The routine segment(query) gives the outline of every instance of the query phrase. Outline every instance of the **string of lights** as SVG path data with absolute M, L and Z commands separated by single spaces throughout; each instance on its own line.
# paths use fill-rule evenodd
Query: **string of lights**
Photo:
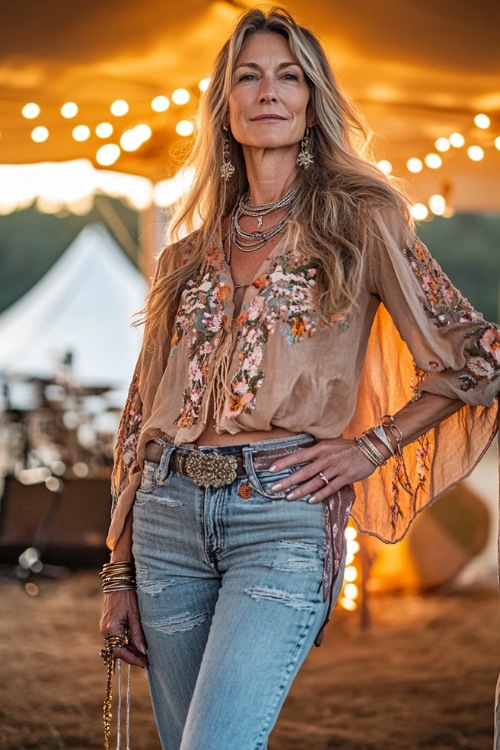
M 97 149 L 94 159 L 99 166 L 110 167 L 117 162 L 122 151 L 131 152 L 138 150 L 147 141 L 151 138 L 153 131 L 152 124 L 145 122 L 141 122 L 120 132 L 119 124 L 104 120 L 91 127 L 87 124 L 80 123 L 73 127 L 71 134 L 74 141 L 82 143 L 88 141 L 94 131 L 98 139 L 107 140 L 115 136 L 115 141 L 104 144 Z M 157 95 L 151 100 L 150 107 L 152 113 L 162 113 L 168 110 L 172 104 L 182 108 L 191 100 L 192 95 L 187 89 L 179 88 L 172 92 L 170 98 L 164 95 Z M 35 102 L 28 102 L 21 109 L 22 116 L 28 120 L 43 120 L 43 106 Z M 121 118 L 130 113 L 130 104 L 123 99 L 117 99 L 110 104 L 109 113 L 114 118 Z M 67 101 L 60 106 L 60 115 L 65 120 L 75 120 L 81 112 L 77 102 Z M 37 124 L 31 131 L 30 135 L 33 142 L 41 144 L 47 141 L 52 134 L 45 124 Z M 189 137 L 194 131 L 194 123 L 192 119 L 180 119 L 175 126 L 176 133 L 182 137 Z M 204 77 L 198 84 L 199 92 L 203 93 L 207 89 L 210 79 Z
M 69 124 L 71 137 L 76 143 L 89 143 L 83 158 L 69 163 L 76 164 L 88 155 L 88 146 L 92 144 L 91 138 L 97 138 L 102 144 L 97 143 L 93 159 L 95 164 L 106 171 L 118 162 L 123 153 L 138 152 L 157 133 L 166 125 L 154 118 L 170 110 L 171 116 L 178 107 L 181 118 L 175 123 L 175 131 L 181 139 L 191 137 L 195 127 L 195 114 L 182 117 L 182 109 L 191 103 L 195 112 L 198 97 L 207 90 L 210 80 L 207 76 L 199 81 L 198 88 L 190 91 L 184 88 L 174 89 L 169 96 L 159 93 L 148 102 L 132 103 L 120 98 L 107 105 L 107 114 L 97 122 L 83 121 L 86 104 L 81 107 L 75 101 L 67 101 L 61 104 L 29 102 L 19 107 L 21 116 L 34 124 L 28 136 L 35 144 L 43 144 L 52 137 L 60 137 L 60 127 Z M 498 123 L 485 113 L 477 113 L 464 133 L 455 132 L 437 137 L 427 153 L 406 158 L 405 169 L 408 176 L 418 175 L 426 170 L 436 172 L 449 164 L 453 154 L 462 150 L 472 162 L 479 162 L 488 157 L 493 149 L 500 151 L 500 136 L 496 132 Z M 121 192 L 138 209 L 154 204 L 164 208 L 175 201 L 191 183 L 184 172 L 180 177 L 159 182 L 147 189 L 143 183 L 140 201 L 130 196 L 130 190 L 125 189 Z M 440 192 L 428 196 L 425 202 L 415 202 L 411 208 L 412 217 L 419 222 L 432 216 L 451 216 L 454 210 L 449 201 L 449 181 L 444 180 Z M 26 205 L 27 197 L 17 200 L 6 195 L 9 188 L 9 182 L 0 191 L 0 213 L 6 213 Z M 40 210 L 55 212 L 63 205 L 71 211 L 78 201 L 65 199 L 61 196 L 58 201 L 43 199 L 38 202 Z M 49 128 L 44 121 L 44 112 L 56 106 L 62 118 Z M 378 168 L 387 175 L 394 175 L 393 165 L 388 159 L 377 162 Z M 1 144 L 8 147 L 8 132 L 0 133 Z M 135 109 L 142 113 L 133 125 Z M 94 116 L 101 108 L 93 106 Z M 75 209 L 81 212 L 83 204 Z M 102 178 L 93 181 L 103 183 Z
M 446 164 L 447 157 L 452 155 L 454 151 L 465 148 L 468 158 L 473 162 L 481 162 L 485 157 L 489 149 L 495 148 L 500 152 L 500 135 L 491 134 L 492 122 L 491 118 L 483 113 L 478 113 L 474 118 L 466 138 L 462 133 L 454 132 L 447 136 L 440 136 L 434 142 L 434 149 L 421 158 L 416 156 L 409 157 L 406 162 L 406 171 L 412 175 L 416 175 L 422 172 L 426 167 L 430 170 L 438 170 Z M 427 204 L 418 202 L 411 207 L 411 214 L 416 221 L 426 220 L 431 215 L 450 217 L 453 212 L 451 207 L 447 202 L 447 195 L 433 194 L 428 199 Z M 389 160 L 382 160 L 376 163 L 378 167 L 385 175 L 391 175 L 393 171 L 393 166 Z M 476 143 L 478 131 L 488 131 L 489 134 L 482 146 Z M 473 140 L 468 145 L 467 140 Z

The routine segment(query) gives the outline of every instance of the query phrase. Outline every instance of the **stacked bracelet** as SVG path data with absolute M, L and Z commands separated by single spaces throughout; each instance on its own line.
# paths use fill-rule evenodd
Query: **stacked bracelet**
M 102 587 L 104 593 L 114 592 L 132 589 L 136 589 L 136 580 L 135 567 L 133 563 L 129 561 L 124 561 L 120 562 L 113 562 L 104 564 L 100 576 L 102 580 Z
M 369 431 L 383 443 L 387 448 L 390 452 L 393 457 L 396 455 L 396 451 L 386 433 L 383 425 L 381 424 L 377 426 L 370 429 Z
M 376 446 L 368 438 L 366 432 L 360 437 L 355 438 L 355 443 L 368 460 L 376 467 L 382 466 L 386 464 L 386 460 Z
M 398 462 L 402 459 L 403 453 L 403 434 L 396 424 L 393 415 L 384 415 L 380 424 L 366 432 L 360 437 L 355 439 L 355 443 L 374 466 L 378 467 L 386 464 L 386 460 L 373 442 L 369 439 L 368 435 L 370 434 L 379 439 L 388 449 L 392 455 Z
M 391 436 L 397 448 L 393 451 L 393 455 L 401 457 L 403 453 L 403 435 L 399 427 L 395 423 L 395 418 L 391 415 L 384 415 L 382 419 L 381 426 L 387 437 Z

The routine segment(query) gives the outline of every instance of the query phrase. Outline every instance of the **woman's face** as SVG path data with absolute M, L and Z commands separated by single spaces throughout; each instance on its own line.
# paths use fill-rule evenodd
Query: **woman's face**
M 308 113 L 309 91 L 303 70 L 292 53 L 286 39 L 279 34 L 267 32 L 256 32 L 245 42 L 236 61 L 229 100 L 229 113 L 228 120 L 233 137 L 244 147 L 271 149 L 291 147 L 298 153 L 298 145 L 304 134 L 306 127 L 312 125 L 312 114 Z

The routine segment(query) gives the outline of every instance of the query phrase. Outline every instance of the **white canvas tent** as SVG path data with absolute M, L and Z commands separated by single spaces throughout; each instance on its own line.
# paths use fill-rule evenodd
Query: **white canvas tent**
M 0 374 L 7 378 L 22 377 L 52 378 L 68 351 L 72 356 L 71 378 L 76 384 L 86 386 L 110 386 L 121 390 L 125 389 L 130 379 L 140 346 L 141 333 L 130 326 L 132 317 L 143 305 L 147 289 L 147 282 L 124 254 L 104 227 L 99 225 L 90 225 L 83 229 L 56 264 L 32 289 L 0 316 Z

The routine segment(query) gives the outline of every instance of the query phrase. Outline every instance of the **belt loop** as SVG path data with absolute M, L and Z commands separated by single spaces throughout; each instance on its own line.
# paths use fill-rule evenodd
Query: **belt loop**
M 251 471 L 253 467 L 252 454 L 252 450 L 251 446 L 243 446 L 242 449 L 243 462 L 245 470 L 247 475 L 250 475 Z
M 162 454 L 157 472 L 156 479 L 156 483 L 160 485 L 164 483 L 168 475 L 169 471 L 170 462 L 172 454 L 175 448 L 174 444 L 170 443 L 166 443 Z

